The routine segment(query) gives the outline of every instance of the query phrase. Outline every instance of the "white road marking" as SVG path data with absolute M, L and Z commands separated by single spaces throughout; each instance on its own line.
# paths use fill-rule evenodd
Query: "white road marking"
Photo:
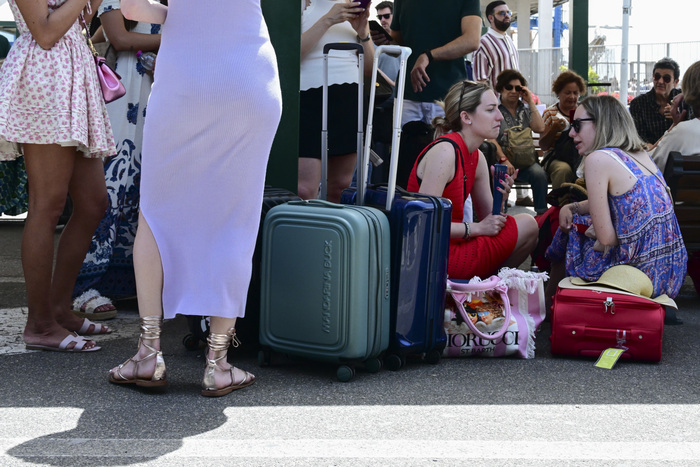
M 452 406 L 371 406 L 235 407 L 223 409 L 227 420 L 216 429 L 185 438 L 123 439 L 86 438 L 80 427 L 80 415 L 91 416 L 89 412 L 73 408 L 0 408 L 0 463 L 19 460 L 8 451 L 21 452 L 24 459 L 36 456 L 51 458 L 130 458 L 155 459 L 162 464 L 187 458 L 206 459 L 220 458 L 295 459 L 432 459 L 489 460 L 634 461 L 636 465 L 657 461 L 672 461 L 682 465 L 696 465 L 700 457 L 700 405 L 595 405 L 585 406 L 563 405 L 456 405 Z M 77 430 L 75 438 L 70 436 L 69 430 Z

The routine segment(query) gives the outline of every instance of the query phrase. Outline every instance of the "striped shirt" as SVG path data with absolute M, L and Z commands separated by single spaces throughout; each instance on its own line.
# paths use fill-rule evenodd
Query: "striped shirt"
M 486 34 L 481 37 L 479 46 L 474 55 L 473 60 L 474 80 L 479 81 L 485 80 L 490 82 L 491 86 L 495 89 L 497 75 L 506 69 L 519 69 L 519 63 L 518 52 L 510 36 L 500 33 L 492 28 L 489 28 Z

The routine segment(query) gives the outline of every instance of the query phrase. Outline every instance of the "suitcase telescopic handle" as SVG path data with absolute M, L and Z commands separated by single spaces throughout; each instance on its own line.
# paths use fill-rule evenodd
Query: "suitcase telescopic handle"
M 323 79 L 322 102 L 321 153 L 321 176 L 320 199 L 327 199 L 328 171 L 328 90 L 329 86 L 328 81 L 328 62 L 330 50 L 337 50 L 356 51 L 358 60 L 358 93 L 357 104 L 358 108 L 357 137 L 357 161 L 356 166 L 360 170 L 360 164 L 364 159 L 361 154 L 363 147 L 364 136 L 363 121 L 364 115 L 363 108 L 364 92 L 363 88 L 364 78 L 364 50 L 362 45 L 357 43 L 343 42 L 325 44 L 323 48 Z
M 336 43 L 329 43 L 324 45 L 323 49 L 323 53 L 327 55 L 330 50 L 356 50 L 359 54 L 363 54 L 364 52 L 363 46 L 361 44 L 348 42 L 340 42 Z
M 396 87 L 394 110 L 392 128 L 392 146 L 390 162 L 387 199 L 385 209 L 390 212 L 395 194 L 398 165 L 398 153 L 400 141 L 401 130 L 400 126 L 406 77 L 407 61 L 412 52 L 412 48 L 393 45 L 383 45 L 376 47 L 373 62 L 371 83 L 376 83 L 379 59 L 382 54 L 387 54 L 399 57 L 400 61 L 398 80 Z M 372 86 L 370 91 L 367 124 L 365 134 L 364 147 L 362 152 L 363 158 L 362 164 L 365 169 L 362 173 L 363 177 L 369 162 L 370 146 L 371 142 L 374 105 L 376 86 Z M 360 177 L 358 172 L 358 204 L 364 204 L 364 195 L 368 181 Z

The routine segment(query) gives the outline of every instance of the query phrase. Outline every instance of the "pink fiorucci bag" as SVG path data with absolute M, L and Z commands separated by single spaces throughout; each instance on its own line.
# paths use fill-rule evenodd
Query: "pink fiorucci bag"
M 544 297 L 544 282 L 547 278 L 547 273 L 530 272 L 509 268 L 502 268 L 498 275 L 485 280 L 476 277 L 467 282 L 447 281 L 447 290 L 448 294 L 445 310 L 444 326 L 447 337 L 447 344 L 443 353 L 443 357 L 466 357 L 473 356 L 500 357 L 513 355 L 522 358 L 534 358 L 536 332 L 546 316 Z

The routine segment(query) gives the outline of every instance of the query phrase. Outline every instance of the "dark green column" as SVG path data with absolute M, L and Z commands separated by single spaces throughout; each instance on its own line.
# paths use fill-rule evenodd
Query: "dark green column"
M 569 68 L 574 71 L 587 80 L 589 63 L 588 56 L 588 0 L 570 0 L 570 19 L 569 23 L 570 27 L 569 62 Z
M 273 143 L 267 170 L 266 184 L 280 188 L 285 188 L 296 193 L 297 189 L 298 155 L 299 121 L 300 44 L 301 32 L 301 1 L 262 0 L 261 5 L 270 34 L 272 43 L 276 52 L 280 76 L 283 102 L 282 118 Z M 258 122 L 264 128 L 266 122 Z

